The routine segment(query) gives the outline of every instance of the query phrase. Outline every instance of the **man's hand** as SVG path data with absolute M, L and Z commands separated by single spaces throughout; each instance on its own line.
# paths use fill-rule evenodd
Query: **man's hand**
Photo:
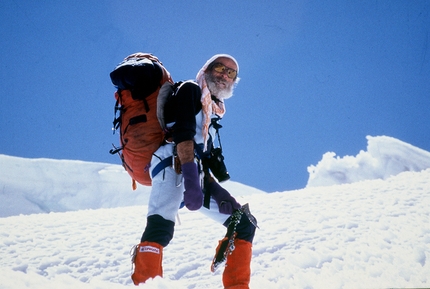
M 216 181 L 211 181 L 213 182 L 208 182 L 205 187 L 205 189 L 209 192 L 211 196 L 217 203 L 219 208 L 219 212 L 223 214 L 231 215 L 234 211 L 241 208 L 241 205 L 236 201 L 234 197 L 231 196 L 229 192 L 220 186 Z
M 197 165 L 193 162 L 188 162 L 181 165 L 182 169 L 182 174 L 183 174 L 185 190 L 184 195 L 184 203 L 186 207 L 190 210 L 196 210 L 200 209 L 203 203 L 203 195 L 199 180 L 200 180 L 198 172 Z

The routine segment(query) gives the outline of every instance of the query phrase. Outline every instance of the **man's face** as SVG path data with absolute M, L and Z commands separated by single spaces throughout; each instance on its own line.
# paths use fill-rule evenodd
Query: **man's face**
M 237 75 L 237 67 L 235 62 L 229 58 L 221 57 L 215 60 L 210 66 L 210 70 L 206 72 L 205 76 L 208 87 L 212 95 L 213 95 L 220 99 L 226 99 L 232 96 L 235 82 Z

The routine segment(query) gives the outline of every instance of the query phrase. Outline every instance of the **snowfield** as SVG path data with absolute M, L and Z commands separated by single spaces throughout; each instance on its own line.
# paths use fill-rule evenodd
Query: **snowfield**
M 430 288 L 430 153 L 388 137 L 368 137 L 369 144 L 366 152 L 342 158 L 325 157 L 318 165 L 309 167 L 310 181 L 307 188 L 293 191 L 267 193 L 230 181 L 225 185 L 243 204 L 248 202 L 259 223 L 253 248 L 251 288 Z M 117 288 L 134 287 L 131 281 L 130 250 L 140 239 L 145 223 L 148 188 L 140 187 L 138 191 L 131 191 L 128 175 L 117 165 L 62 160 L 26 159 L 0 155 L 0 180 L 2 187 L 0 194 L 0 288 Z M 225 229 L 199 213 L 181 209 L 174 238 L 164 252 L 164 278 L 157 278 L 139 286 L 143 288 L 222 288 L 221 282 L 222 268 L 214 273 L 210 273 L 210 265 L 218 240 L 224 236 Z M 368 178 L 340 184 L 339 172 L 345 175 Z M 375 154 L 374 147 L 379 147 L 379 152 L 390 152 Z M 318 180 L 319 185 L 312 185 L 310 180 Z

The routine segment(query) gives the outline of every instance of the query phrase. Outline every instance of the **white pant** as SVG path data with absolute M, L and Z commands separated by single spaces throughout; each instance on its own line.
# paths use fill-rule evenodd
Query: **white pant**
M 180 206 L 183 200 L 184 191 L 185 191 L 182 179 L 182 175 L 178 175 L 172 167 L 168 166 L 152 178 L 152 187 L 148 205 L 148 216 L 155 215 L 159 215 L 166 219 L 174 222 Z M 199 211 L 216 221 L 222 224 L 226 221 L 229 215 L 219 213 L 219 209 L 217 204 L 211 197 L 210 204 L 210 210 L 202 206 Z M 173 155 L 173 144 L 167 144 L 160 147 L 154 154 L 151 161 L 151 167 L 150 174 L 152 177 L 152 171 L 159 162 L 164 159 Z

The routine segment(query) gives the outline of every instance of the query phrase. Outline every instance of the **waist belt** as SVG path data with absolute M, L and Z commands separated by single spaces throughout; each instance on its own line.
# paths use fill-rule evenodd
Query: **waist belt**
M 172 162 L 173 156 L 166 158 L 161 161 L 156 165 L 152 171 L 151 175 L 153 179 L 159 172 L 160 172 L 166 168 L 167 167 L 172 165 L 174 163 Z

